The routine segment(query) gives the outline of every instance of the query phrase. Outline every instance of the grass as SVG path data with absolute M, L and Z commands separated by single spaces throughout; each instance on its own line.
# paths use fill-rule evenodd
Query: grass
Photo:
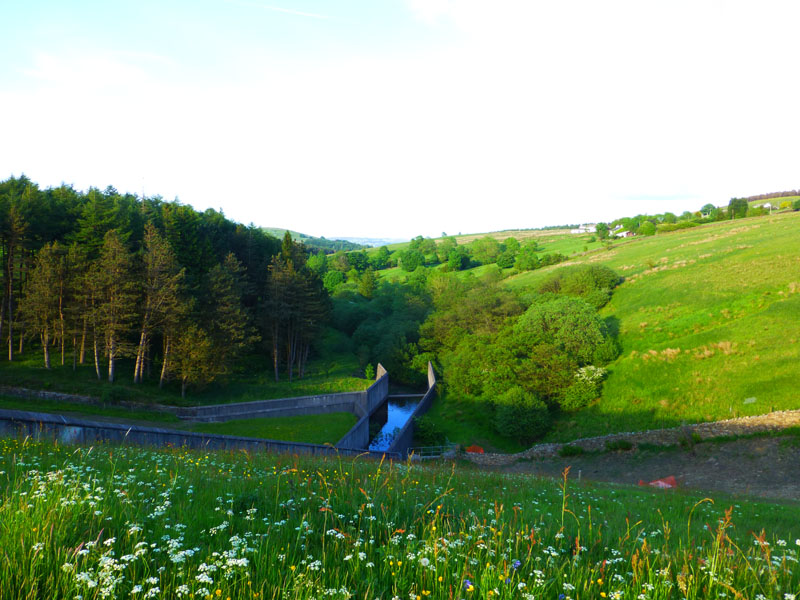
M 0 409 L 78 415 L 82 417 L 90 416 L 139 421 L 157 422 L 161 426 L 167 426 L 166 424 L 179 422 L 180 418 L 170 413 L 147 410 L 132 410 L 121 407 L 109 406 L 102 406 L 69 402 L 43 400 L 39 399 L 25 399 L 0 395 Z
M 562 441 L 614 432 L 649 429 L 766 413 L 775 410 L 800 408 L 796 382 L 800 374 L 800 245 L 800 213 L 794 212 L 730 222 L 723 222 L 615 244 L 610 250 L 591 253 L 572 261 L 605 264 L 626 278 L 601 313 L 619 333 L 624 354 L 611 365 L 601 399 L 589 408 L 562 418 L 546 441 Z M 555 266 L 509 278 L 506 284 L 521 289 L 534 286 Z
M 702 598 L 782 598 L 800 592 L 798 507 L 720 496 L 711 499 L 692 493 L 576 483 L 566 475 L 561 481 L 467 470 L 338 458 L 318 459 L 226 452 L 212 453 L 105 446 L 78 448 L 5 438 L 0 441 L 0 583 L 3 600 L 30 598 L 229 598 L 233 600 L 340 598 L 478 599 L 585 598 L 697 599 Z
M 345 412 L 329 414 L 245 419 L 216 423 L 195 423 L 183 428 L 191 431 L 218 434 L 317 444 L 336 444 L 355 424 L 357 420 L 355 415 Z
M 488 452 L 497 452 L 514 453 L 523 451 L 526 447 L 495 432 L 491 419 L 487 417 L 487 407 L 481 402 L 459 399 L 443 391 L 436 399 L 427 414 L 442 430 L 449 441 L 459 444 L 464 447 L 472 445 L 478 445 Z
M 316 415 L 246 419 L 215 423 L 187 423 L 171 413 L 145 410 L 130 410 L 122 407 L 106 406 L 0 396 L 0 409 L 24 410 L 28 411 L 74 415 L 82 417 L 100 417 L 105 420 L 130 422 L 137 421 L 147 425 L 198 432 L 318 444 L 335 444 L 354 426 L 357 420 L 355 415 L 345 412 Z
M 268 356 L 251 356 L 242 361 L 239 371 L 221 379 L 201 390 L 190 390 L 185 399 L 181 399 L 178 382 L 170 382 L 163 390 L 158 387 L 158 374 L 138 385 L 132 384 L 133 365 L 131 360 L 120 360 L 117 369 L 117 381 L 113 384 L 97 379 L 93 365 L 79 365 L 75 372 L 71 365 L 71 356 L 67 357 L 67 366 L 58 364 L 57 356 L 53 357 L 53 368 L 46 370 L 42 365 L 41 350 L 28 350 L 22 355 L 18 355 L 12 363 L 0 361 L 0 385 L 4 385 L 85 395 L 111 401 L 120 400 L 177 405 L 216 404 L 362 390 L 366 389 L 371 382 L 359 376 L 358 360 L 351 353 L 341 352 L 332 347 L 326 348 L 321 356 L 309 363 L 305 378 L 290 382 L 285 379 L 275 382 Z

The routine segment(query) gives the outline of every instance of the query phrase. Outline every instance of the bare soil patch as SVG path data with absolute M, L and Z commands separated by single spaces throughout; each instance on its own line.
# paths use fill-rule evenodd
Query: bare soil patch
M 636 485 L 641 480 L 646 482 L 672 475 L 676 476 L 680 487 L 706 491 L 714 491 L 776 499 L 800 501 L 800 439 L 793 436 L 735 440 L 727 442 L 697 444 L 692 447 L 662 450 L 639 450 L 608 452 L 578 456 L 535 459 L 497 467 L 498 471 L 535 474 L 545 476 L 559 476 L 565 467 L 570 466 L 570 477 L 592 480 Z

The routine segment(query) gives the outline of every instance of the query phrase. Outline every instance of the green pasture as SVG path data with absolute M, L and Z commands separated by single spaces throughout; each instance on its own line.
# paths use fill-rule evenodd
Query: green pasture
M 345 412 L 327 414 L 246 419 L 215 423 L 195 423 L 181 428 L 191 431 L 223 435 L 228 435 L 317 444 L 336 444 L 357 423 L 357 418 L 354 414 Z
M 536 240 L 544 253 L 550 253 L 559 252 L 568 256 L 574 254 L 592 250 L 602 247 L 602 242 L 593 234 L 571 234 L 568 229 L 559 229 L 557 230 L 510 230 L 457 236 L 453 236 L 459 245 L 467 245 L 476 240 L 485 237 L 492 237 L 502 242 L 511 237 L 522 243 L 529 240 Z M 403 242 L 386 246 L 391 251 L 405 250 L 411 242 Z M 377 252 L 378 248 L 367 249 L 368 254 Z M 441 242 L 443 238 L 434 238 L 437 243 Z M 392 269 L 382 271 L 383 275 Z M 594 242 L 589 241 L 592 237 L 596 238 Z

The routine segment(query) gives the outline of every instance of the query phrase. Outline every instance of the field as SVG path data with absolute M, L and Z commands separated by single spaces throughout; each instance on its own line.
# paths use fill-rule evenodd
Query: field
M 503 242 L 511 236 L 521 243 L 531 240 L 535 240 L 545 253 L 558 252 L 568 255 L 598 248 L 602 246 L 602 242 L 597 239 L 593 242 L 589 240 L 593 237 L 597 237 L 592 234 L 570 234 L 568 229 L 554 229 L 550 230 L 505 230 L 505 231 L 453 236 L 459 245 L 466 245 L 478 239 L 485 237 L 491 237 Z M 405 250 L 411 242 L 404 242 L 386 246 L 391 251 Z M 375 253 L 378 249 L 373 247 L 367 253 Z M 438 243 L 444 238 L 434 238 Z
M 236 420 L 218 423 L 193 423 L 182 428 L 197 432 L 262 438 L 276 440 L 317 444 L 335 444 L 357 423 L 357 418 L 354 414 L 345 412 L 327 414 L 283 417 L 257 418 L 242 420 Z
M 591 253 L 573 260 L 608 265 L 625 278 L 602 313 L 611 327 L 618 329 L 623 353 L 611 366 L 601 399 L 593 406 L 562 419 L 548 439 L 565 440 L 610 432 L 640 430 L 765 413 L 775 410 L 800 408 L 797 386 L 800 348 L 800 213 L 795 212 L 735 222 L 726 222 L 619 243 L 610 249 Z M 509 278 L 508 285 L 521 289 L 534 286 L 550 269 L 543 269 Z
M 720 496 L 713 499 L 690 493 L 581 484 L 569 478 L 547 480 L 449 467 L 430 468 L 357 459 L 306 460 L 288 456 L 211 453 L 104 446 L 77 448 L 11 439 L 0 440 L 0 578 L 2 599 L 60 598 L 229 598 L 233 600 L 271 598 L 445 599 L 620 598 L 654 599 L 739 598 L 792 600 L 800 591 L 800 523 L 797 504 L 776 505 Z

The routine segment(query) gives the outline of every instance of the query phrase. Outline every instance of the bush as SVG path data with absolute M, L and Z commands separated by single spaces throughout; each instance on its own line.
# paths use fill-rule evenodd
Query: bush
M 629 441 L 621 439 L 617 440 L 611 441 L 606 441 L 605 446 L 607 450 L 612 451 L 628 451 L 632 449 L 634 445 Z
M 365 379 L 370 380 L 374 380 L 376 374 L 375 367 L 370 363 L 371 364 L 367 364 L 364 370 L 364 375 Z
M 568 295 L 582 298 L 597 309 L 604 306 L 610 298 L 612 289 L 620 283 L 620 277 L 612 269 L 601 265 L 577 265 L 559 269 L 541 283 L 538 289 L 539 293 L 552 293 Z
M 547 405 L 542 401 L 518 386 L 514 386 L 498 397 L 495 406 L 495 428 L 501 435 L 512 438 L 523 444 L 527 444 L 543 436 L 550 428 L 551 420 Z
M 604 365 L 608 364 L 617 358 L 621 352 L 619 345 L 614 338 L 608 337 L 603 343 L 596 347 L 593 356 L 593 362 L 600 365 Z
M 560 448 L 558 452 L 559 456 L 564 457 L 582 456 L 585 452 L 583 448 L 579 446 L 571 445 L 565 445 Z
M 593 400 L 598 397 L 601 384 L 606 374 L 605 369 L 590 365 L 579 369 L 575 376 L 575 382 L 563 392 L 559 403 L 562 409 L 566 411 L 572 411 L 577 410 L 586 406 Z
M 649 236 L 655 235 L 656 231 L 656 225 L 650 221 L 643 221 L 640 225 L 637 231 L 638 235 Z
M 567 411 L 574 411 L 585 407 L 598 396 L 597 390 L 597 385 L 584 381 L 577 381 L 564 391 L 559 402 L 561 409 Z
M 427 416 L 421 416 L 414 419 L 414 434 L 415 444 L 422 446 L 440 446 L 446 444 L 446 436 L 444 432 L 438 424 L 434 420 Z
M 127 388 L 117 387 L 107 387 L 102 391 L 101 400 L 104 403 L 117 403 L 130 400 L 132 396 L 131 392 Z
M 792 206 L 793 210 L 796 211 L 800 211 L 800 199 L 796 199 L 798 200 L 795 200 Z
M 681 221 L 683 222 L 671 223 L 662 223 L 657 225 L 657 232 L 669 232 L 698 226 L 698 223 L 691 221 Z
M 345 279 L 345 275 L 341 271 L 333 270 L 326 273 L 323 278 L 323 285 L 329 292 L 333 292 L 337 287 L 344 283 Z

